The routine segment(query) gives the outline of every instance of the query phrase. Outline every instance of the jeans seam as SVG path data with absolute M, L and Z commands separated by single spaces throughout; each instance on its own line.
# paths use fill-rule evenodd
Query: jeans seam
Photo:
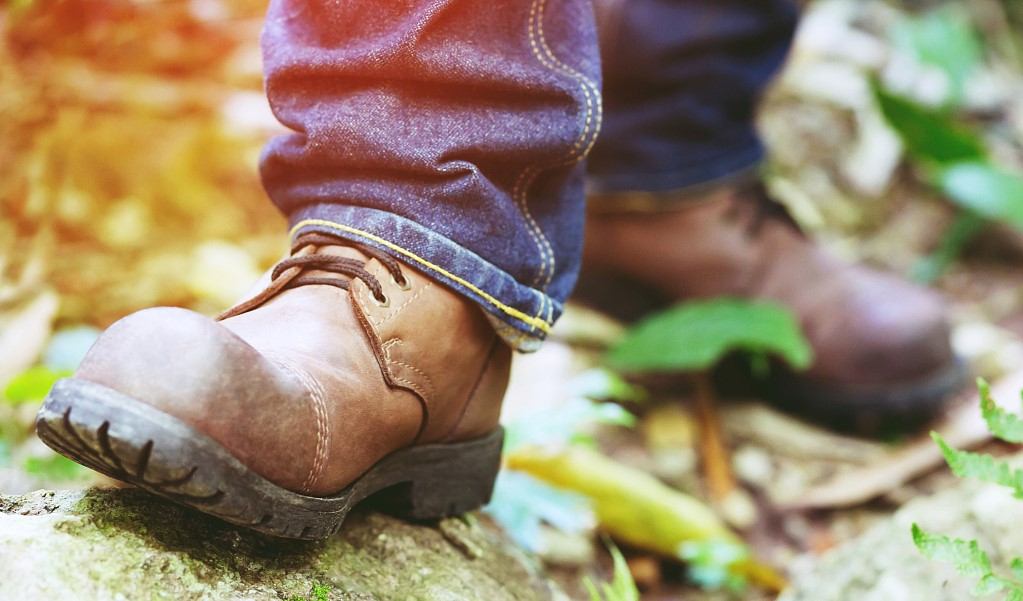
M 546 289 L 552 280 L 556 269 L 555 253 L 549 240 L 528 210 L 528 189 L 543 170 L 558 166 L 575 164 L 582 160 L 595 144 L 602 120 L 602 108 L 598 86 L 591 79 L 564 63 L 555 56 L 546 39 L 543 29 L 543 19 L 545 14 L 546 0 L 533 0 L 530 10 L 528 32 L 531 52 L 543 66 L 551 70 L 563 73 L 577 82 L 583 94 L 585 103 L 585 115 L 583 128 L 566 157 L 548 166 L 531 165 L 520 174 L 513 189 L 513 196 L 527 221 L 527 227 L 541 257 L 541 268 L 534 277 L 531 285 L 543 293 L 541 305 L 533 319 L 538 319 L 547 308 L 547 317 L 544 321 L 549 323 L 554 308 L 546 296 Z M 589 137 L 589 144 L 583 146 Z
M 505 314 L 531 327 L 548 334 L 551 326 L 548 322 L 529 315 L 504 303 L 467 280 L 439 266 L 395 243 L 374 234 L 354 227 L 323 219 L 310 218 L 301 220 L 292 227 L 289 233 L 289 237 L 293 238 L 298 231 L 304 227 L 311 226 L 321 226 L 339 230 L 365 239 L 385 247 L 412 261 L 420 267 L 424 267 L 433 272 L 441 275 L 467 288 L 491 305 L 495 307 Z M 546 295 L 541 293 L 541 313 Z

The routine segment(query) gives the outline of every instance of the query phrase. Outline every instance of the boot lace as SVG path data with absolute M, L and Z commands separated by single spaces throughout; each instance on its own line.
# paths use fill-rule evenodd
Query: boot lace
M 258 307 L 283 291 L 307 285 L 327 285 L 350 291 L 351 282 L 356 279 L 363 281 L 369 289 L 373 297 L 379 303 L 386 305 L 389 301 L 378 278 L 366 269 L 366 261 L 358 259 L 317 252 L 320 246 L 350 246 L 379 261 L 387 270 L 397 285 L 405 289 L 409 284 L 398 261 L 389 255 L 375 248 L 317 232 L 311 232 L 298 236 L 291 248 L 291 256 L 279 262 L 271 271 L 271 284 L 256 296 L 237 305 L 216 318 L 220 320 L 239 315 Z M 340 277 L 309 273 L 314 271 L 335 274 Z

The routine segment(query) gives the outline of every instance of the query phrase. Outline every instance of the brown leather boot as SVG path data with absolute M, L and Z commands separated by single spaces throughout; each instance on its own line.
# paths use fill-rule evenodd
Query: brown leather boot
M 794 373 L 781 367 L 773 369 L 767 392 L 794 409 L 839 425 L 868 430 L 893 417 L 916 418 L 929 416 L 963 381 L 963 370 L 951 351 L 945 307 L 938 294 L 875 270 L 841 262 L 807 239 L 779 204 L 771 199 L 761 184 L 722 188 L 698 198 L 681 198 L 669 206 L 639 194 L 595 199 L 587 223 L 583 275 L 577 293 L 579 299 L 630 319 L 680 300 L 725 296 L 776 301 L 795 312 L 815 353 L 814 363 L 807 372 Z
M 112 324 L 90 351 L 74 377 L 57 383 L 37 417 L 37 432 L 49 446 L 86 466 L 228 521 L 283 538 L 319 539 L 336 531 L 353 504 L 381 490 L 380 503 L 413 518 L 435 518 L 474 509 L 488 501 L 500 462 L 502 432 L 497 422 L 510 367 L 510 352 L 476 305 L 384 253 L 316 233 L 300 237 L 291 256 L 274 268 L 268 289 L 215 320 L 178 308 L 149 308 Z

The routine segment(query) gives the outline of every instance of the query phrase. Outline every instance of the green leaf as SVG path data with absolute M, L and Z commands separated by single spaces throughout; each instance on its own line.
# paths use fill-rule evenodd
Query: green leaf
M 691 541 L 681 544 L 677 555 L 688 563 L 688 577 L 695 584 L 706 590 L 714 590 L 725 589 L 733 591 L 742 591 L 748 583 L 734 566 L 749 558 L 749 551 L 745 546 L 731 541 L 719 540 L 708 540 L 706 541 Z
M 949 5 L 937 10 L 933 10 L 919 17 L 904 20 L 895 27 L 894 40 L 905 51 L 915 56 L 920 63 L 940 68 L 947 76 L 951 85 L 951 101 L 957 101 L 961 99 L 966 81 L 970 75 L 980 64 L 983 58 L 982 48 L 968 15 L 959 7 Z
M 948 165 L 937 172 L 938 185 L 952 201 L 985 217 L 1005 222 L 1023 230 L 1023 176 L 997 167 L 982 161 L 969 161 Z
M 588 500 L 581 495 L 556 488 L 525 473 L 504 469 L 499 472 L 491 502 L 484 510 L 498 522 L 517 544 L 533 552 L 541 551 L 540 525 L 544 523 L 564 532 L 577 533 L 585 532 L 594 525 L 595 519 Z
M 900 136 L 909 154 L 916 159 L 928 163 L 947 164 L 955 162 L 984 160 L 988 154 L 981 138 L 971 130 L 954 121 L 948 113 L 924 107 L 910 100 L 885 91 L 876 79 L 872 85 L 875 97 L 885 118 Z
M 977 385 L 980 393 L 981 409 L 982 415 L 986 422 L 989 430 L 996 437 L 1006 442 L 1015 443 L 1023 443 L 1023 418 L 1017 415 L 1004 410 L 995 403 L 990 394 L 990 388 L 987 382 L 981 378 L 977 378 Z
M 648 394 L 645 389 L 629 382 L 615 372 L 606 369 L 594 368 L 585 371 L 574 378 L 571 383 L 572 393 L 578 396 L 599 401 L 634 402 L 642 402 L 648 399 Z
M 1014 578 L 1018 580 L 1023 581 L 1023 559 L 1017 557 L 1012 559 L 1010 563 L 1010 568 L 1012 572 Z
M 548 445 L 575 442 L 586 442 L 585 432 L 595 424 L 604 424 L 630 427 L 635 424 L 635 416 L 617 404 L 592 401 L 584 398 L 574 398 L 555 407 L 533 412 L 505 424 L 505 451 L 510 451 L 527 444 L 537 444 Z
M 950 563 L 963 575 L 983 578 L 991 574 L 992 570 L 989 557 L 979 546 L 976 541 L 968 541 L 953 538 L 938 534 L 931 534 L 922 530 L 915 522 L 912 526 L 912 536 L 915 546 L 929 559 Z
M 27 473 L 55 480 L 72 480 L 77 479 L 88 473 L 84 467 L 61 455 L 54 455 L 47 457 L 30 457 L 26 459 L 23 468 Z
M 916 281 L 925 284 L 929 284 L 941 276 L 960 255 L 964 249 L 986 225 L 986 220 L 969 209 L 960 213 L 944 233 L 937 249 L 932 253 L 913 266 L 911 277 Z
M 16 405 L 41 402 L 58 379 L 71 375 L 71 371 L 54 371 L 47 367 L 37 366 L 27 370 L 16 376 L 9 382 L 4 392 L 5 399 L 9 404 Z
M 722 298 L 713 300 L 684 303 L 641 321 L 612 347 L 607 357 L 608 363 L 614 368 L 631 372 L 664 371 L 696 371 L 710 368 L 729 352 L 737 350 L 778 355 L 793 367 L 799 369 L 808 367 L 812 359 L 812 350 L 803 336 L 796 320 L 789 311 L 777 304 Z
M 976 584 L 971 592 L 975 596 L 987 596 L 1005 590 L 1008 583 L 995 574 L 989 574 L 982 577 Z
M 608 549 L 613 559 L 614 567 L 613 578 L 610 584 L 602 583 L 599 591 L 595 583 L 589 577 L 585 578 L 583 582 L 591 601 L 639 601 L 640 595 L 623 554 L 615 545 L 608 543 Z
M 931 432 L 932 437 L 938 445 L 948 465 L 957 476 L 973 478 L 1007 487 L 1013 490 L 1014 496 L 1023 499 L 1023 470 L 1015 469 L 1005 462 L 986 454 L 957 450 L 948 445 L 942 437 L 936 432 Z

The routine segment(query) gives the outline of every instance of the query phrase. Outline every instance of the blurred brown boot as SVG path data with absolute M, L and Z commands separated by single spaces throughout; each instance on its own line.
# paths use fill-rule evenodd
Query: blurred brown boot
M 768 388 L 778 400 L 802 412 L 842 425 L 870 428 L 890 418 L 919 418 L 931 415 L 964 380 L 962 368 L 951 350 L 945 305 L 937 294 L 888 274 L 839 261 L 806 238 L 781 206 L 770 198 L 761 183 L 716 190 L 698 198 L 679 198 L 670 204 L 638 194 L 593 199 L 587 223 L 583 273 L 577 292 L 578 299 L 630 319 L 677 301 L 722 296 L 775 301 L 789 308 L 798 318 L 816 356 L 810 370 L 796 374 L 783 368 L 773 369 Z
M 387 490 L 380 501 L 413 518 L 434 518 L 473 509 L 488 501 L 499 466 L 502 436 L 497 419 L 508 376 L 510 351 L 474 304 L 386 254 L 318 233 L 300 237 L 290 257 L 274 268 L 270 285 L 261 293 L 233 309 L 219 322 L 180 308 L 155 308 L 133 314 L 112 325 L 92 348 L 74 377 L 58 382 L 39 413 L 36 430 L 52 448 L 89 467 L 226 520 L 276 536 L 309 539 L 322 538 L 337 530 L 350 508 L 368 495 Z

